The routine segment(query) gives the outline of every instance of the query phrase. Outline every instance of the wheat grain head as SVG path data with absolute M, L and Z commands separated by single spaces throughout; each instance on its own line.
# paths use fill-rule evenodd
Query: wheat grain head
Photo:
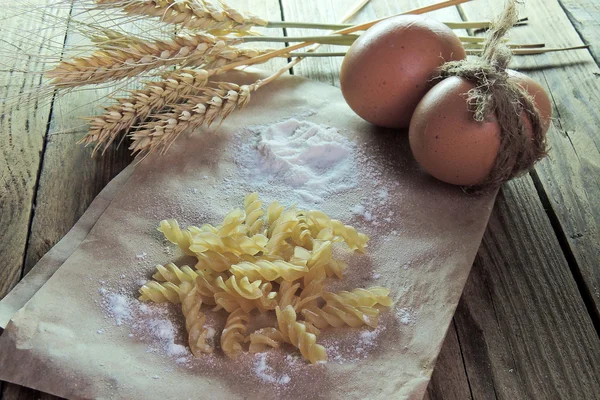
M 130 97 L 116 99 L 117 103 L 106 108 L 103 114 L 99 116 L 88 118 L 90 122 L 90 127 L 87 134 L 79 143 L 87 145 L 94 144 L 94 153 L 101 148 L 106 150 L 116 138 L 125 134 L 136 124 L 144 120 L 150 115 L 161 111 L 166 105 L 176 103 L 183 100 L 187 96 L 195 94 L 205 86 L 210 76 L 209 72 L 205 70 L 179 70 L 164 75 L 162 81 L 154 82 L 146 82 L 143 89 L 130 91 Z
M 250 100 L 251 92 L 258 89 L 260 80 L 250 85 L 240 85 L 224 82 L 217 83 L 213 86 L 204 88 L 202 94 L 189 97 L 185 103 L 172 105 L 169 112 L 151 116 L 150 121 L 143 125 L 141 129 L 131 135 L 132 141 L 130 148 L 134 154 L 138 153 L 144 155 L 157 151 L 165 153 L 176 138 L 183 133 L 203 125 L 209 126 L 217 120 L 223 120 L 236 109 L 244 107 Z
M 97 8 L 120 8 L 129 15 L 160 18 L 163 23 L 177 24 L 189 29 L 210 31 L 214 29 L 218 30 L 245 31 L 254 26 L 265 26 L 268 22 L 249 12 L 241 12 L 229 6 L 223 1 L 201 0 L 96 0 Z

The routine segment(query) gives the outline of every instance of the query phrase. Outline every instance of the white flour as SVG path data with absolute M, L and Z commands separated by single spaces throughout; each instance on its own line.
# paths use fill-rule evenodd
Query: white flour
M 352 188 L 356 186 L 355 145 L 346 139 L 334 128 L 292 118 L 282 122 L 267 126 L 253 127 L 252 131 L 256 133 L 255 141 L 242 148 L 237 160 L 251 185 L 259 188 L 265 185 L 275 185 L 282 188 L 293 188 L 305 202 L 319 203 L 324 201 L 324 197 Z

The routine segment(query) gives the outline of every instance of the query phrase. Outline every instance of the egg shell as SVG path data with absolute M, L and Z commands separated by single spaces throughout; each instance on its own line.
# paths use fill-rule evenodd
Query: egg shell
M 545 135 L 551 123 L 552 113 L 552 104 L 549 96 L 543 87 L 536 81 L 530 77 L 524 74 L 514 70 L 507 69 L 506 71 L 509 75 L 509 79 L 520 85 L 522 87 L 534 98 L 534 102 L 540 114 L 541 120 L 542 130 Z M 526 123 L 528 132 L 531 137 L 532 133 L 531 123 L 528 117 L 525 123 Z
M 416 160 L 426 171 L 439 180 L 455 185 L 470 186 L 480 184 L 492 169 L 500 147 L 500 127 L 494 115 L 490 116 L 488 121 L 480 122 L 475 121 L 467 106 L 466 93 L 476 85 L 460 77 L 449 77 L 434 86 L 420 101 L 412 117 L 409 130 L 409 141 L 412 152 Z
M 360 117 L 376 125 L 394 128 L 406 128 L 418 103 L 431 87 L 430 80 L 438 67 L 446 61 L 465 59 L 466 55 L 460 39 L 444 24 L 435 20 L 415 15 L 404 15 L 387 19 L 375 25 L 362 34 L 349 49 L 342 64 L 340 75 L 340 85 L 346 102 Z

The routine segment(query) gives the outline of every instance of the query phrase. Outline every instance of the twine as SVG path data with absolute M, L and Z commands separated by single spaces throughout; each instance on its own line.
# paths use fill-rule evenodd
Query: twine
M 467 93 L 467 103 L 475 121 L 481 122 L 489 121 L 494 114 L 500 126 L 500 147 L 492 169 L 480 185 L 464 188 L 470 192 L 482 192 L 497 188 L 505 182 L 530 170 L 536 162 L 546 156 L 547 150 L 540 113 L 535 104 L 532 96 L 522 87 L 510 80 L 506 69 L 512 57 L 512 50 L 505 44 L 504 36 L 518 21 L 518 14 L 515 0 L 509 0 L 504 11 L 493 24 L 483 45 L 482 56 L 475 59 L 447 62 L 440 68 L 434 82 L 453 76 L 461 77 L 477 85 Z M 527 132 L 522 117 L 523 111 L 532 123 L 532 137 Z

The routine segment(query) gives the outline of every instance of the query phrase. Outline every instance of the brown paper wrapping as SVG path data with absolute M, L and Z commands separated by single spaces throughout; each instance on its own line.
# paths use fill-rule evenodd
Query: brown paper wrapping
M 494 195 L 468 196 L 459 189 L 436 181 L 420 170 L 411 157 L 405 133 L 378 130 L 356 117 L 348 108 L 337 88 L 293 77 L 285 77 L 256 92 L 247 108 L 234 113 L 216 130 L 205 130 L 179 139 L 166 156 L 150 156 L 133 169 L 126 170 L 100 197 L 106 200 L 93 202 L 84 224 L 74 227 L 81 233 L 67 237 L 59 246 L 64 250 L 40 261 L 41 277 L 52 277 L 39 289 L 39 283 L 23 284 L 26 294 L 0 307 L 0 316 L 9 314 L 33 293 L 31 300 L 15 314 L 0 338 L 0 378 L 68 398 L 162 398 L 261 399 L 421 398 L 426 390 L 436 358 L 466 280 L 493 205 Z M 316 207 L 372 236 L 366 255 L 349 255 L 347 278 L 334 284 L 336 290 L 379 285 L 390 288 L 395 305 L 382 313 L 380 331 L 365 350 L 355 348 L 366 329 L 330 331 L 323 334 L 323 342 L 344 346 L 342 363 L 331 356 L 328 364 L 313 366 L 300 361 L 288 362 L 291 347 L 270 352 L 267 359 L 272 373 L 290 377 L 286 384 L 267 383 L 256 374 L 256 356 L 244 355 L 237 361 L 226 359 L 219 351 L 202 359 L 182 362 L 157 350 L 153 339 L 143 335 L 144 317 L 135 316 L 118 327 L 106 309 L 106 291 L 123 295 L 135 302 L 140 279 L 149 279 L 155 264 L 178 260 L 180 266 L 187 259 L 171 254 L 156 227 L 161 219 L 175 217 L 182 225 L 216 223 L 233 207 L 239 207 L 245 194 L 256 189 L 240 174 L 235 155 L 252 140 L 254 133 L 244 127 L 269 124 L 293 117 L 335 127 L 358 147 L 363 165 L 357 168 L 358 186 L 330 196 Z M 381 222 L 365 221 L 350 211 L 354 205 L 372 202 Z M 181 318 L 177 316 L 177 306 L 158 306 L 171 316 L 177 333 L 176 343 L 185 345 Z M 265 185 L 265 201 L 277 198 L 277 192 Z M 236 81 L 252 81 L 256 75 L 235 73 Z M 383 201 L 374 194 L 382 186 L 388 193 Z M 367 165 L 378 174 L 363 174 Z M 67 260 L 56 270 L 61 256 Z M 294 197 L 291 187 L 285 198 Z

